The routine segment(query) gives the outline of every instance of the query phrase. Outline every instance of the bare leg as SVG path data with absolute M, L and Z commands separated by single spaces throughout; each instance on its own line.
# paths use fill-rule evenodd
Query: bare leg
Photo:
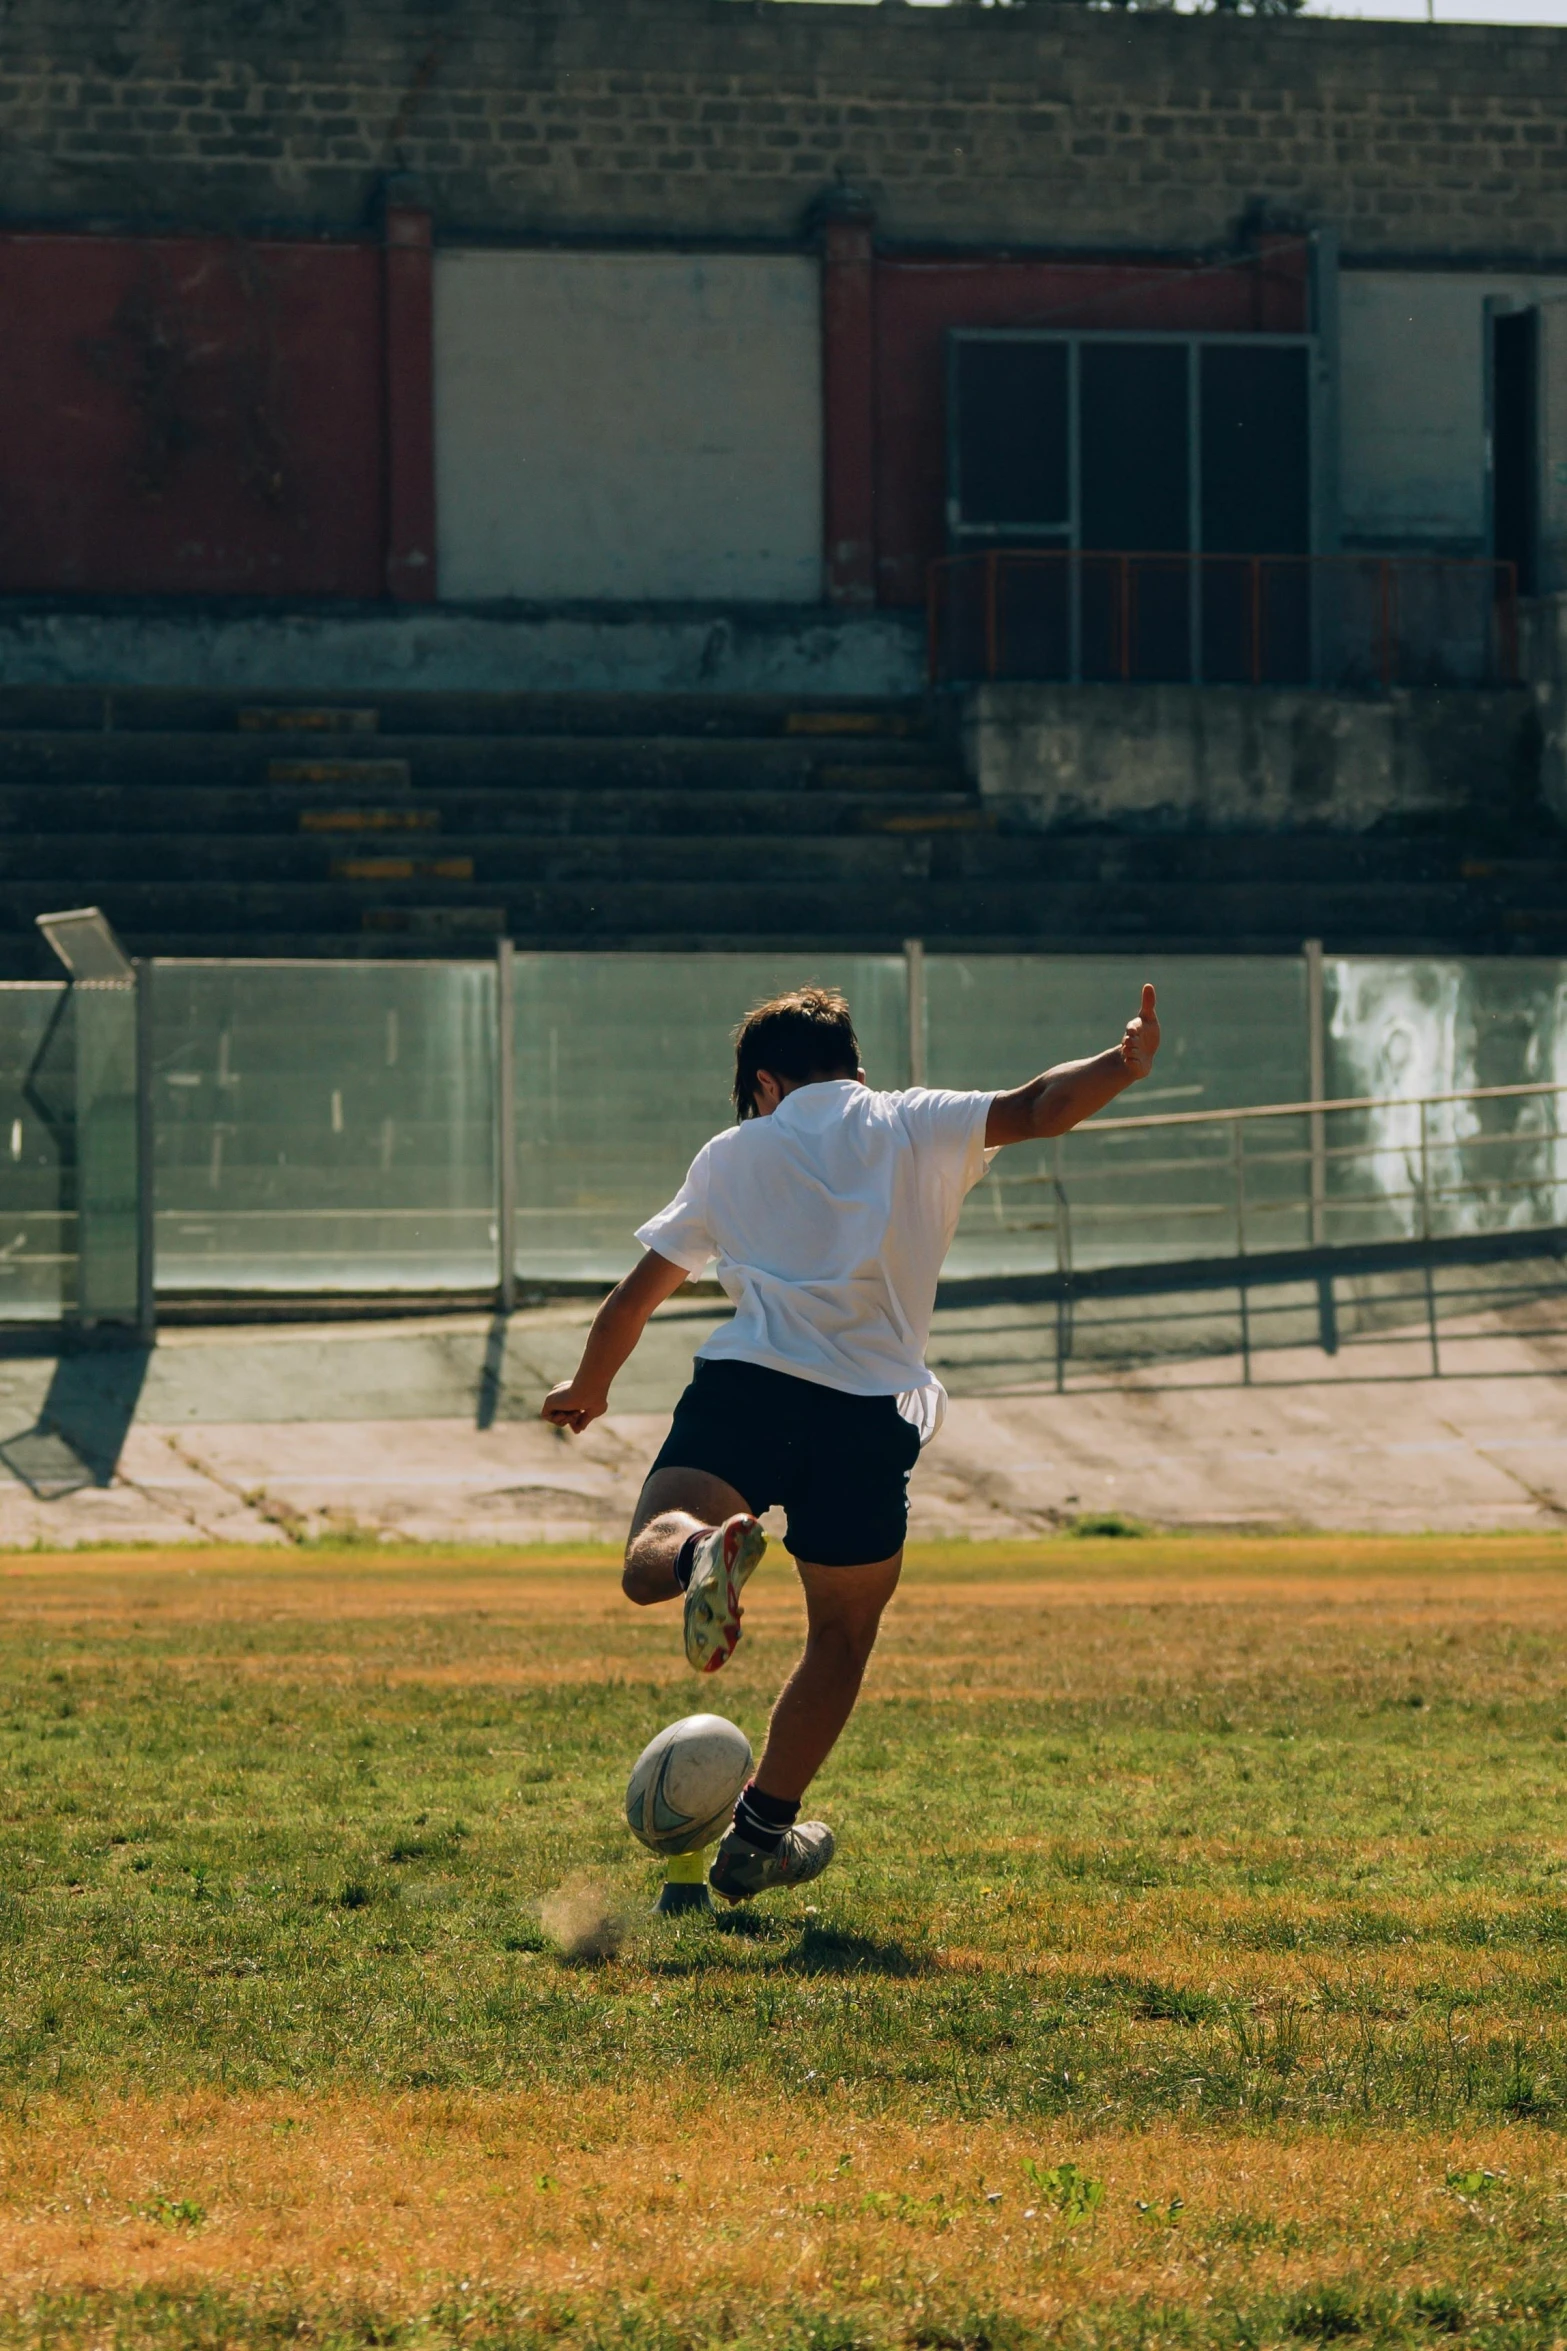
M 750 1507 L 743 1496 L 721 1479 L 700 1470 L 669 1467 L 652 1473 L 642 1489 L 628 1536 L 623 1573 L 623 1592 L 637 1605 L 650 1605 L 681 1596 L 673 1571 L 682 1544 L 692 1532 L 717 1525 Z
M 808 1624 L 805 1649 L 775 1705 L 755 1783 L 760 1792 L 785 1800 L 798 1800 L 834 1746 L 853 1709 L 879 1629 L 881 1615 L 899 1580 L 903 1551 L 879 1563 L 844 1568 L 796 1562 L 806 1599 Z

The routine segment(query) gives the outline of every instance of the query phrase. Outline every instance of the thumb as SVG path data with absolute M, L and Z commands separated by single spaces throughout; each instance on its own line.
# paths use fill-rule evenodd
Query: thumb
M 1152 984 L 1146 983 L 1142 986 L 1140 1013 L 1140 1017 L 1146 1020 L 1155 1017 L 1155 990 Z

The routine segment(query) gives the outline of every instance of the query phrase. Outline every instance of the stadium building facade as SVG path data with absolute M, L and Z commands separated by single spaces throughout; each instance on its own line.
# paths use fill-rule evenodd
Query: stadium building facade
M 1559 596 L 1567 587 L 1567 33 L 1115 14 L 1074 7 L 792 7 L 765 0 L 555 0 L 557 4 L 20 0 L 0 26 L 0 637 L 12 849 L 0 899 L 8 965 L 32 969 L 31 913 L 68 893 L 100 895 L 138 944 L 428 948 L 496 929 L 556 943 L 701 936 L 696 888 L 672 897 L 645 842 L 684 842 L 709 878 L 755 868 L 757 842 L 818 840 L 820 869 L 775 933 L 1092 944 L 1134 870 L 1133 938 L 1293 944 L 1304 926 L 1354 945 L 1560 946 L 1567 896 L 1521 844 L 1567 811 Z M 1173 835 L 1211 843 L 1216 931 L 1202 931 L 1203 876 L 1161 861 Z M 286 721 L 389 738 L 310 766 Z M 898 843 L 899 871 L 866 885 L 866 840 Z

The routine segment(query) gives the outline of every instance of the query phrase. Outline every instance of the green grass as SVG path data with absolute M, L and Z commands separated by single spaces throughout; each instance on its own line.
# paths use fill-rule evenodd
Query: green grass
M 0 2343 L 538 2342 L 787 2346 L 1374 2342 L 1552 2343 L 1567 2336 L 1567 2244 L 1554 2148 L 1567 2108 L 1567 1546 L 1542 1542 L 1204 1544 L 1106 1538 L 1034 1548 L 964 1547 L 914 1564 L 863 1704 L 818 1790 L 843 1858 L 812 1896 L 671 1929 L 647 1916 L 658 1874 L 619 1818 L 628 1762 L 673 1713 L 718 1701 L 758 1740 L 798 1629 L 783 1562 L 772 1564 L 722 1691 L 684 1675 L 670 1618 L 622 1609 L 604 1561 L 470 1556 L 13 1560 L 0 1586 L 0 2121 L 9 2135 L 12 2274 L 50 2212 L 82 2212 L 91 2252 L 56 2251 L 0 2323 Z M 447 2254 L 387 2245 L 345 2294 L 314 2210 L 296 2223 L 297 2264 L 211 2249 L 242 2222 L 266 2165 L 218 2147 L 223 2129 L 349 2131 L 375 2113 L 411 2163 L 433 2129 L 456 2176 L 503 2124 L 536 2150 L 497 2174 L 531 2196 L 462 2291 Z M 665 2267 L 681 2249 L 660 2147 L 706 2141 L 728 2107 L 747 2160 L 796 2164 L 778 2214 L 808 2212 L 824 2275 L 769 2270 L 771 2237 L 718 2238 L 673 2303 Z M 541 1925 L 540 1899 L 586 1872 L 631 1925 L 613 1964 L 564 1965 Z M 604 2218 L 583 2252 L 549 2200 L 557 2140 L 606 2179 L 573 2192 Z M 181 2177 L 157 2117 L 190 2112 L 207 2137 Z M 40 2132 L 67 2152 L 29 2187 Z M 131 2153 L 105 2169 L 90 2147 L 119 2131 Z M 146 2255 L 109 2259 L 134 2223 Z

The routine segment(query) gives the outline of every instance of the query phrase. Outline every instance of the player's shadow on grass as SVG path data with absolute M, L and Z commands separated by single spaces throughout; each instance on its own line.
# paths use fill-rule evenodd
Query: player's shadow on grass
M 931 1957 L 897 1940 L 876 1938 L 809 1920 L 796 1932 L 791 1921 L 763 1917 L 743 1910 L 714 1921 L 717 1932 L 756 1943 L 780 1944 L 793 1935 L 790 1947 L 778 1952 L 776 1964 L 791 1972 L 815 1975 L 871 1975 L 911 1977 L 932 1972 Z
M 807 1921 L 802 1931 L 792 1921 L 741 1908 L 711 1920 L 712 1931 L 727 1940 L 752 1947 L 774 1967 L 796 1973 L 827 1976 L 874 1975 L 905 1978 L 931 1973 L 935 1963 L 929 1956 L 898 1941 L 877 1939 Z M 711 1947 L 700 1947 L 647 1960 L 648 1973 L 674 1978 L 707 1973 L 712 1963 Z
M 106 1487 L 111 1483 L 136 1410 L 151 1354 L 144 1344 L 127 1342 L 91 1344 L 62 1353 L 55 1363 L 48 1390 L 33 1426 L 0 1443 L 0 1462 L 40 1500 L 57 1500 L 89 1486 Z
M 875 1975 L 912 1978 L 932 1971 L 930 1957 L 897 1940 L 872 1937 L 808 1921 L 794 1948 L 784 1956 L 782 1965 L 790 1971 L 813 1975 Z

